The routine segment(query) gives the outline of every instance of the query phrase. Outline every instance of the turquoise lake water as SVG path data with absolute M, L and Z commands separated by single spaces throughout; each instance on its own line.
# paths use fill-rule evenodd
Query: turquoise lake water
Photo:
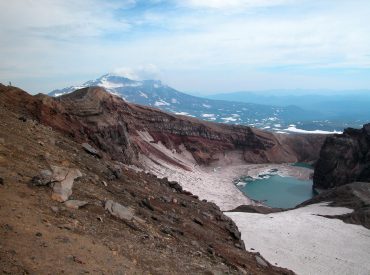
M 301 167 L 311 169 L 315 168 L 313 166 L 307 163 L 298 163 L 300 162 L 291 164 L 291 166 Z
M 301 180 L 291 177 L 284 177 L 274 174 L 268 174 L 264 175 L 260 175 L 258 179 L 254 179 L 247 177 L 240 179 L 240 182 L 246 182 L 245 186 L 238 185 L 238 188 L 250 198 L 261 202 L 271 207 L 282 208 L 290 208 L 294 207 L 302 202 L 311 198 L 315 195 L 312 190 L 312 180 Z

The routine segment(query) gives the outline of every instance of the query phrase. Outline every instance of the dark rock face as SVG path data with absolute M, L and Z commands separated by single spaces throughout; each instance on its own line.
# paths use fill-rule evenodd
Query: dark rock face
M 345 223 L 360 224 L 365 227 L 370 229 L 370 182 L 355 182 L 348 184 L 342 185 L 326 191 L 303 203 L 297 207 L 313 204 L 321 202 L 331 202 L 331 206 L 343 207 L 347 207 L 355 210 L 351 213 L 339 216 L 335 216 L 331 218 L 338 218 L 342 219 Z
M 279 212 L 283 211 L 285 209 L 279 208 L 273 208 L 262 206 L 245 205 L 241 205 L 235 208 L 227 212 L 241 212 L 252 213 L 267 214 Z
M 314 188 L 319 188 L 326 189 L 342 185 L 356 181 L 361 181 L 370 182 L 370 124 L 365 124 L 362 129 L 355 129 L 349 128 L 345 130 L 343 134 L 331 136 L 326 139 L 320 153 L 320 157 L 315 168 L 314 177 Z

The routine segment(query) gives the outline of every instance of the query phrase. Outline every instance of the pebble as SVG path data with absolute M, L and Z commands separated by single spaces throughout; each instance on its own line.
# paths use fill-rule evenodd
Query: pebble
M 86 152 L 99 158 L 103 157 L 102 156 L 98 150 L 93 147 L 89 144 L 88 143 L 84 143 L 83 142 L 82 147 Z
M 52 206 L 51 209 L 54 213 L 57 213 L 61 210 L 56 206 Z
M 169 227 L 165 227 L 161 229 L 162 232 L 168 235 L 171 235 L 172 233 L 172 231 Z
M 88 204 L 88 202 L 87 201 L 73 200 L 69 200 L 65 202 L 64 201 L 64 205 L 69 208 L 74 209 L 78 209 Z
M 27 118 L 23 116 L 18 117 L 19 120 L 23 122 L 26 122 L 27 120 Z
M 264 267 L 268 267 L 268 265 L 266 261 L 261 258 L 261 257 L 256 255 L 255 257 L 258 264 Z

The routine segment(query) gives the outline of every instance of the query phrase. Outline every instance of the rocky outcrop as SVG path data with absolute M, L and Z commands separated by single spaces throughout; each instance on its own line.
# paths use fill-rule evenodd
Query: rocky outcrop
M 365 124 L 362 129 L 353 129 L 351 128 L 345 129 L 344 134 L 327 137 L 321 150 L 319 159 L 315 168 L 314 177 L 313 176 L 314 183 L 313 187 L 316 188 L 327 189 L 342 185 L 356 181 L 361 181 L 370 182 L 370 124 Z
M 53 172 L 53 178 L 52 182 L 53 184 L 53 188 L 52 199 L 57 201 L 62 202 L 66 201 L 72 194 L 72 189 L 74 182 L 74 180 L 82 176 L 81 172 L 77 169 L 67 169 L 60 167 L 52 166 Z
M 242 152 L 243 160 L 248 163 L 278 163 L 302 161 L 312 161 L 318 158 L 319 150 L 325 138 L 321 135 L 286 135 L 269 132 L 245 126 L 223 124 L 204 121 L 188 117 L 171 115 L 148 107 L 132 105 L 132 115 L 138 119 L 139 123 L 153 138 L 155 143 L 160 141 L 168 148 L 177 150 L 182 143 L 188 151 L 191 152 L 198 164 L 208 164 L 219 159 L 225 152 L 237 150 Z
M 31 180 L 31 184 L 35 186 L 44 186 L 49 185 L 52 187 L 53 191 L 52 195 L 52 199 L 56 201 L 63 202 L 67 201 L 72 194 L 72 190 L 75 179 L 82 177 L 81 173 L 78 169 L 74 168 L 70 168 L 51 165 L 51 170 L 45 169 L 41 170 L 38 175 L 33 177 Z
M 331 216 L 331 218 L 339 218 L 348 223 L 356 224 L 360 224 L 369 229 L 370 229 L 370 182 L 355 182 L 353 183 L 347 184 L 340 186 L 334 188 L 321 193 L 313 198 L 296 207 L 301 207 L 306 205 L 313 204 L 321 202 L 330 202 L 330 205 L 338 207 L 346 207 L 355 210 L 351 213 L 339 216 Z

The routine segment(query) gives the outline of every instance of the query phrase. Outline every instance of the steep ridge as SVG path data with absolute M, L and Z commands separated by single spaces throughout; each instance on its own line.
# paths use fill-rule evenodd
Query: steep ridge
M 208 122 L 183 116 L 174 115 L 148 107 L 128 103 L 116 96 L 109 94 L 104 89 L 97 87 L 85 88 L 54 99 L 44 95 L 31 96 L 20 90 L 10 90 L 3 86 L 4 101 L 12 104 L 26 114 L 35 117 L 41 122 L 70 135 L 80 141 L 88 141 L 93 143 L 96 147 L 115 159 L 128 163 L 133 163 L 137 161 L 138 153 L 149 150 L 163 158 L 161 154 L 147 142 L 142 139 L 139 133 L 146 132 L 154 139 L 154 143 L 160 142 L 172 150 L 180 150 L 179 145 L 184 145 L 186 150 L 190 152 L 198 164 L 208 164 L 219 159 L 225 152 L 236 150 L 242 152 L 243 161 L 250 163 L 276 163 L 306 161 L 313 161 L 317 159 L 319 150 L 324 139 L 323 135 L 309 135 L 301 134 L 287 135 L 268 132 L 244 126 L 230 125 Z
M 146 131 L 154 138 L 154 142 L 161 141 L 166 147 L 177 150 L 180 144 L 184 145 L 186 149 L 190 151 L 199 164 L 208 164 L 217 159 L 219 155 L 229 150 L 239 150 L 243 152 L 244 161 L 251 163 L 282 162 L 311 161 L 316 160 L 324 137 L 319 135 L 284 135 L 259 130 L 244 126 L 229 125 L 202 121 L 190 117 L 174 115 L 148 107 L 127 103 L 119 98 L 107 93 L 101 88 L 94 87 L 80 90 L 74 93 L 62 96 L 56 100 L 69 115 L 76 115 L 91 127 L 91 123 L 95 123 L 98 128 L 104 124 L 100 121 L 105 121 L 105 125 L 115 125 L 117 129 L 128 130 L 137 148 L 143 149 L 142 142 L 137 134 L 138 131 Z M 77 109 L 74 105 L 78 99 L 86 106 L 89 98 L 99 102 L 91 103 L 102 107 L 104 112 L 99 115 L 94 114 L 89 116 L 71 113 L 67 111 Z M 104 142 L 98 138 L 89 136 L 100 147 L 105 150 Z M 120 142 L 128 138 L 121 133 L 119 137 Z M 132 152 L 125 158 L 130 159 Z
M 93 89 L 80 91 L 71 97 L 55 100 L 42 95 L 33 97 L 17 88 L 0 86 L 0 264 L 2 272 L 10 274 L 45 274 L 51 271 L 55 273 L 90 273 L 117 274 L 123 271 L 128 274 L 142 273 L 161 274 L 249 274 L 292 274 L 287 270 L 272 266 L 256 253 L 247 253 L 235 224 L 221 212 L 217 206 L 208 202 L 199 200 L 189 192 L 185 191 L 176 183 L 141 172 L 137 172 L 121 162 L 109 160 L 115 158 L 121 158 L 120 154 L 109 155 L 114 148 L 132 150 L 132 154 L 121 151 L 123 161 L 135 160 L 135 143 L 129 143 L 131 129 L 123 114 L 112 108 L 125 106 L 114 97 Z M 49 187 L 35 185 L 35 176 L 56 165 L 64 168 L 79 169 L 83 176 L 74 183 L 72 199 L 89 203 L 81 209 L 72 209 L 66 204 L 51 200 Z M 135 220 L 122 220 L 112 215 L 102 207 L 109 201 L 115 201 L 130 209 Z M 103 159 L 85 152 L 80 143 L 89 140 L 104 151 Z M 90 103 L 84 105 L 81 99 Z M 115 144 L 108 147 L 110 141 Z
M 370 182 L 370 124 L 365 124 L 362 129 L 357 129 L 349 128 L 345 129 L 343 134 L 331 136 L 326 139 L 321 150 L 320 155 L 314 174 L 314 188 L 327 189 L 357 181 Z

